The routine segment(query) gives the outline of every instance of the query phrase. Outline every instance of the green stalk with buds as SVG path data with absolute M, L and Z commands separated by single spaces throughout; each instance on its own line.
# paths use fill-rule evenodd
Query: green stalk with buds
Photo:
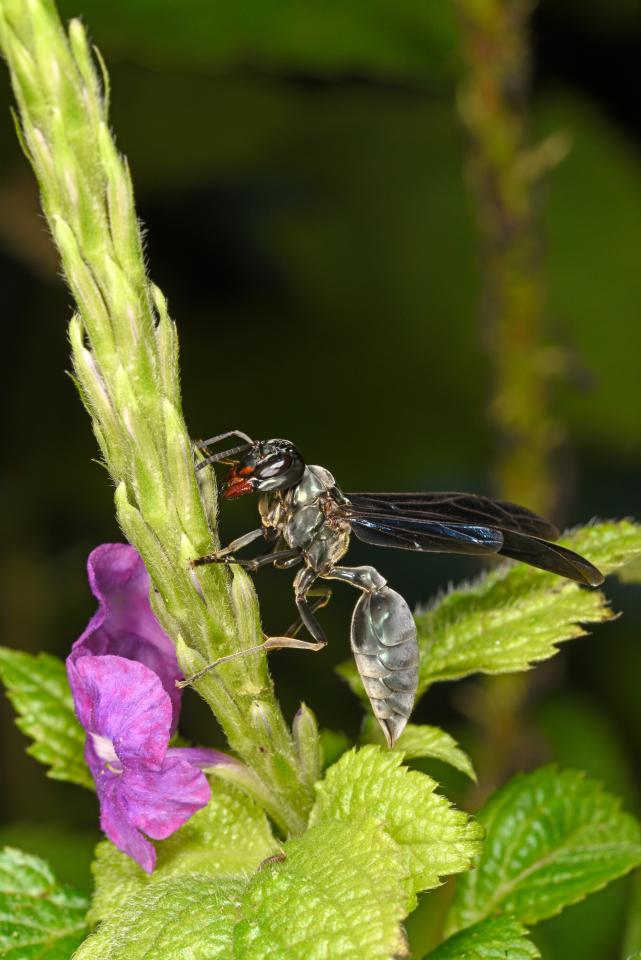
M 210 566 L 192 570 L 190 560 L 217 549 L 215 482 L 211 471 L 202 471 L 196 480 L 192 445 L 181 409 L 177 333 L 162 292 L 148 280 L 128 165 L 117 149 L 108 124 L 108 79 L 104 68 L 99 76 L 81 22 L 72 20 L 66 36 L 51 0 L 2 0 L 0 7 L 0 42 L 9 66 L 20 115 L 17 124 L 24 149 L 38 179 L 44 212 L 60 253 L 63 269 L 78 308 L 69 329 L 75 379 L 105 462 L 114 481 L 117 516 L 126 538 L 141 554 L 154 583 L 154 607 L 161 624 L 176 643 L 180 667 L 188 676 L 215 659 L 255 645 L 262 639 L 255 591 L 243 570 Z M 308 763 L 302 760 L 275 698 L 264 657 L 253 654 L 209 672 L 194 684 L 218 719 L 233 750 L 245 761 L 244 787 L 255 794 L 286 834 L 303 830 L 312 801 Z M 313 720 L 305 719 L 306 754 L 315 754 L 317 735 Z

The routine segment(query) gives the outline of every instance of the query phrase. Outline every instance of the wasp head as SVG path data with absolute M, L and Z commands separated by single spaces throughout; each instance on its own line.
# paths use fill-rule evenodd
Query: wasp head
M 265 492 L 288 489 L 298 483 L 305 468 L 305 464 L 300 453 L 290 441 L 279 439 L 254 442 L 248 452 L 238 461 L 225 479 L 223 493 L 224 499 L 233 499 L 251 492 Z

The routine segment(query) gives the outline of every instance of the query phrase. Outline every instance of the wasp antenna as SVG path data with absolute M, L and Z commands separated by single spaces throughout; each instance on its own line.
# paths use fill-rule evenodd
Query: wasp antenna
M 198 441 L 194 444 L 197 449 L 206 448 L 213 445 L 218 442 L 231 436 L 239 437 L 252 445 L 254 441 L 247 434 L 242 431 L 232 430 L 220 434 L 206 440 Z
M 197 463 L 196 468 L 197 471 L 210 464 L 222 461 L 235 454 L 245 452 L 253 446 L 252 442 L 247 444 L 244 444 L 210 456 Z

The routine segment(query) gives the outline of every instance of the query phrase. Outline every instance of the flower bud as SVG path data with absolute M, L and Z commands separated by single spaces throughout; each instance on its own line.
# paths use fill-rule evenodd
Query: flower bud
M 312 711 L 303 703 L 295 715 L 292 727 L 294 739 L 298 757 L 305 781 L 311 788 L 319 778 L 322 764 L 322 752 L 316 719 Z
M 264 703 L 258 700 L 254 700 L 251 705 L 249 711 L 251 726 L 260 734 L 265 735 L 270 739 L 272 735 L 272 726 Z

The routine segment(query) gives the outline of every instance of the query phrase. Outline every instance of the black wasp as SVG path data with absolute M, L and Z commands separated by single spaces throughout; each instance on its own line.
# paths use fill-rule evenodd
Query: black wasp
M 233 435 L 244 443 L 201 460 L 196 469 L 222 461 L 233 466 L 223 484 L 223 498 L 234 499 L 251 492 L 259 493 L 260 526 L 211 555 L 196 559 L 194 566 L 211 563 L 238 564 L 253 572 L 266 563 L 284 569 L 303 564 L 294 581 L 295 600 L 300 619 L 283 636 L 269 637 L 255 649 L 301 648 L 316 651 L 327 645 L 326 637 L 314 614 L 331 597 L 331 587 L 318 581 L 341 580 L 362 591 L 354 609 L 351 626 L 351 648 L 366 691 L 390 747 L 398 739 L 412 711 L 418 680 L 419 664 L 416 627 L 407 603 L 372 566 L 339 566 L 348 549 L 351 533 L 368 544 L 431 553 L 450 553 L 480 556 L 499 555 L 524 562 L 586 585 L 597 586 L 604 580 L 600 572 L 582 556 L 552 542 L 559 534 L 551 523 L 523 507 L 507 502 L 465 493 L 343 493 L 327 468 L 306 464 L 294 443 L 281 439 L 254 441 L 242 431 L 229 431 L 196 445 L 204 450 Z M 262 537 L 270 543 L 269 551 L 251 560 L 238 559 L 235 552 Z M 303 625 L 312 637 L 312 642 L 296 638 Z M 202 675 L 208 667 L 187 681 Z

